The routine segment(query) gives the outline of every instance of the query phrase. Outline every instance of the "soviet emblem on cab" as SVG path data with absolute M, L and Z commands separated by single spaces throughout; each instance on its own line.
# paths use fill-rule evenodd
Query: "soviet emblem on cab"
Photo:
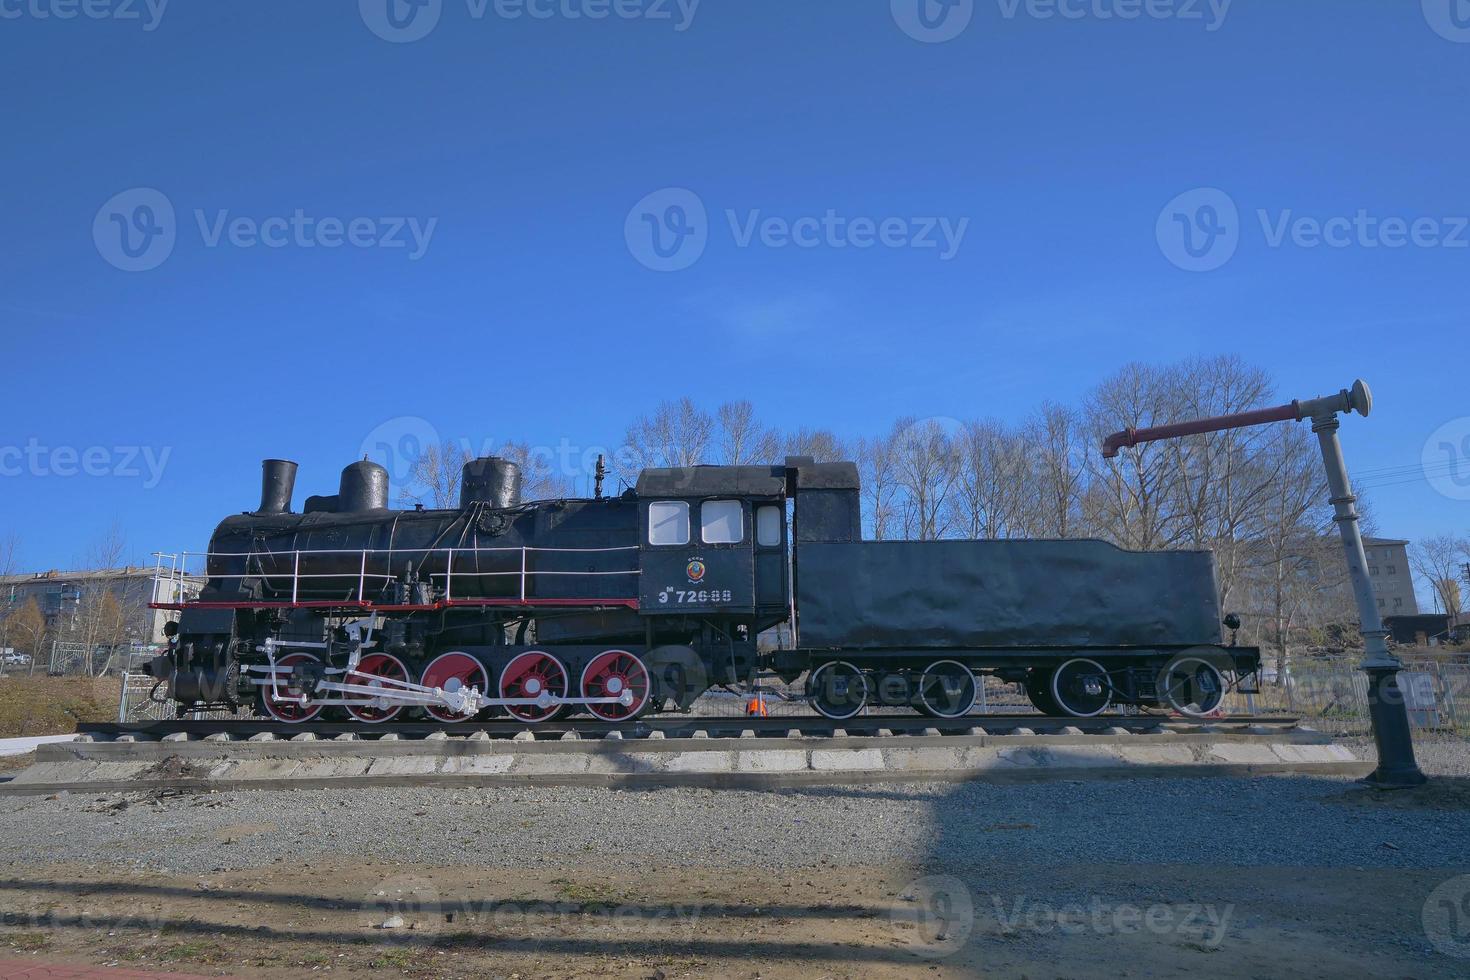
M 702 581 L 706 573 L 706 566 L 701 558 L 692 558 L 688 563 L 686 567 L 686 572 L 688 580 L 691 584 L 697 584 Z

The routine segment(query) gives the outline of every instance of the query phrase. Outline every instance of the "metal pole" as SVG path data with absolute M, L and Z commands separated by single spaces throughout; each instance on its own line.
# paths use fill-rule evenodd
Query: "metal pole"
M 1368 677 L 1368 706 L 1378 759 L 1377 769 L 1364 780 L 1373 785 L 1398 788 L 1419 785 L 1428 781 L 1415 762 L 1406 704 L 1396 676 L 1403 664 L 1389 652 L 1386 642 L 1388 632 L 1383 626 L 1369 578 L 1356 505 L 1338 436 L 1339 423 L 1338 412 L 1356 409 L 1366 416 L 1372 400 L 1360 383 L 1363 399 L 1355 403 L 1350 393 L 1342 393 L 1348 404 L 1339 407 L 1337 398 L 1322 399 L 1303 407 L 1311 410 L 1312 426 L 1319 439 L 1328 484 L 1358 610 L 1366 652 L 1360 667 Z

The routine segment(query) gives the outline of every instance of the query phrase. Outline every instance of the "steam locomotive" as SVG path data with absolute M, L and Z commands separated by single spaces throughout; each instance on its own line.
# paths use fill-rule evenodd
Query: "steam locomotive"
M 594 498 L 522 501 L 522 472 L 513 461 L 489 456 L 465 464 L 456 509 L 390 510 L 388 472 L 367 459 L 344 468 L 336 495 L 307 497 L 300 514 L 291 510 L 297 464 L 266 459 L 259 509 L 224 519 L 210 539 L 205 586 L 195 601 L 154 605 L 179 611 L 166 652 L 148 666 L 180 713 L 254 705 L 260 714 L 288 724 L 349 719 L 368 725 L 412 718 L 452 722 L 500 715 L 534 727 L 572 712 L 620 723 L 657 711 L 689 711 L 712 687 L 741 692 L 786 686 L 828 719 L 843 720 L 873 709 L 911 709 L 943 719 L 971 713 L 984 673 L 1022 685 L 1032 703 L 1048 715 L 1094 716 L 1122 705 L 1200 715 L 1216 712 L 1230 687 L 1250 684 L 1259 668 L 1259 652 L 1223 638 L 1213 559 L 1208 552 L 1127 552 L 1101 541 L 863 541 L 857 466 L 789 456 L 782 465 L 645 469 L 632 490 L 604 497 L 600 473 Z

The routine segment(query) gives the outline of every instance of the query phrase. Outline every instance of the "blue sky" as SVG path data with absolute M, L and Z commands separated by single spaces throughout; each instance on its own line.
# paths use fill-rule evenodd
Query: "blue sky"
M 1465 0 L 1149 0 L 975 0 L 917 15 L 916 0 L 502 0 L 441 0 L 417 11 L 388 0 L 232 4 L 98 0 L 70 19 L 68 0 L 0 0 L 5 238 L 0 317 L 5 354 L 0 531 L 20 534 L 22 568 L 68 566 L 115 520 L 135 551 L 202 546 L 219 516 L 254 506 L 262 456 L 300 460 L 299 494 L 332 491 L 337 472 L 386 421 L 390 437 L 427 427 L 444 438 L 614 445 L 626 420 L 667 397 L 752 398 L 767 420 L 857 435 L 885 428 L 896 414 L 1017 417 L 1044 397 L 1071 403 L 1124 362 L 1232 352 L 1274 371 L 1284 397 L 1318 395 L 1365 375 L 1379 396 L 1376 416 L 1344 424 L 1350 463 L 1363 472 L 1402 467 L 1410 479 L 1371 492 L 1381 530 L 1406 537 L 1470 528 L 1465 488 L 1413 473 L 1423 455 L 1464 464 L 1470 441 L 1466 387 L 1470 6 Z M 672 259 L 650 248 L 655 225 Z

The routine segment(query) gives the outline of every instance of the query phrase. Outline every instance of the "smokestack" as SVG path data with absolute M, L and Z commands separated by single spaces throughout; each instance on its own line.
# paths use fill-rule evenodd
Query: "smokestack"
M 260 506 L 257 513 L 266 514 L 280 514 L 290 512 L 295 479 L 298 467 L 297 463 L 291 461 L 278 459 L 267 459 L 262 461 L 262 490 Z
M 519 465 L 512 461 L 497 457 L 487 457 L 469 461 L 463 467 L 461 485 L 461 509 L 467 509 L 475 503 L 483 502 L 496 509 L 505 509 L 518 506 L 521 502 L 522 484 L 522 474 Z

